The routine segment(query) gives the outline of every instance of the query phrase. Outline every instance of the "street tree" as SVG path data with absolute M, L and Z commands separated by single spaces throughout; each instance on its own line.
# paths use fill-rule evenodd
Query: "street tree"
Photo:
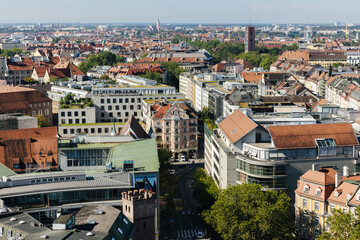
M 321 235 L 316 238 L 318 240 L 333 240 L 344 239 L 351 240 L 360 239 L 360 209 L 358 206 L 353 213 L 351 212 L 345 212 L 340 209 L 333 209 L 330 216 L 326 220 L 327 225 L 330 226 L 329 231 L 325 232 Z
M 204 212 L 203 215 L 206 222 L 213 227 L 218 234 L 225 240 L 254 239 L 293 239 L 293 221 L 290 209 L 290 198 L 284 192 L 272 191 L 263 191 L 261 186 L 257 184 L 240 184 L 242 185 L 230 186 L 221 192 L 215 203 L 211 207 L 211 209 Z

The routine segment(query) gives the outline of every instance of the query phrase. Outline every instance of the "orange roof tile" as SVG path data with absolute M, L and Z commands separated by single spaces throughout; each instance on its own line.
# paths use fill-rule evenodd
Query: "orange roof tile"
M 239 110 L 237 110 L 234 112 L 225 119 L 218 124 L 218 125 L 221 130 L 227 137 L 230 141 L 231 143 L 235 143 L 236 142 L 246 135 L 258 126 L 257 124 L 246 115 Z
M 272 138 L 274 144 L 276 148 L 281 149 L 306 148 L 315 148 L 316 144 L 315 139 L 320 138 L 334 138 L 337 145 L 340 146 L 350 146 L 359 144 L 352 127 L 350 123 L 339 123 L 335 124 L 318 124 L 302 125 L 280 126 L 269 126 L 268 129 Z

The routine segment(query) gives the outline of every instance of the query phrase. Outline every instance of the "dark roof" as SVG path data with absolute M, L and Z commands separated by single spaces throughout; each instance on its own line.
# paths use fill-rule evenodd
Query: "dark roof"
M 148 135 L 140 124 L 138 120 L 132 115 L 131 116 L 123 127 L 120 132 L 120 135 L 125 135 L 130 134 L 133 138 L 137 139 L 146 138 L 150 138 L 149 135 Z

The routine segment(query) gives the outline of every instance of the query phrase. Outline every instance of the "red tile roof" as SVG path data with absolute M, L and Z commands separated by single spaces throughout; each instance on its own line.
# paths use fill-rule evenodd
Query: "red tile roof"
M 320 124 L 302 125 L 280 126 L 269 126 L 268 129 L 270 133 L 271 137 L 276 148 L 281 149 L 306 148 L 315 148 L 316 144 L 315 139 L 320 138 L 334 138 L 337 145 L 340 146 L 350 146 L 359 144 L 352 127 L 350 123 L 339 123 L 335 124 Z
M 6 166 L 16 171 L 25 171 L 25 163 L 36 163 L 41 166 L 43 162 L 44 166 L 48 163 L 52 165 L 52 169 L 57 169 L 57 127 L 47 127 L 45 128 L 22 129 L 18 130 L 6 130 L 0 131 L 0 162 Z M 22 169 L 14 169 L 12 164 L 19 162 Z

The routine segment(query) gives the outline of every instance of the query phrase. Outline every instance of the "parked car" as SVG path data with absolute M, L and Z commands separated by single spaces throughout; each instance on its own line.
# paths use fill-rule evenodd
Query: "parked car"
M 198 239 L 200 239 L 204 238 L 204 233 L 202 231 L 198 231 L 196 235 L 197 240 Z
M 187 161 L 186 157 L 183 155 L 181 155 L 181 159 L 180 157 L 181 161 Z

